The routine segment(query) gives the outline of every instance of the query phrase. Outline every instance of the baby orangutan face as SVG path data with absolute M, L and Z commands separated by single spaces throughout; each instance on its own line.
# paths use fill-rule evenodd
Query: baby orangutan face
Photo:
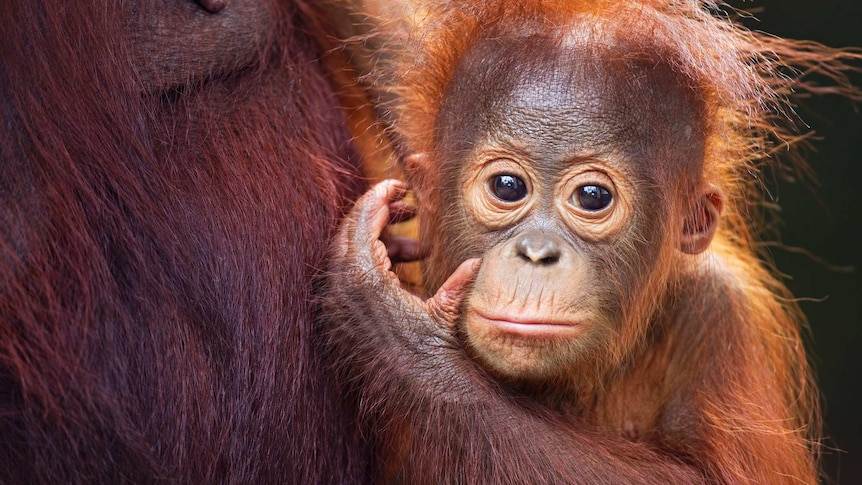
M 501 53 L 489 40 L 469 51 L 456 71 L 453 89 L 438 118 L 441 127 L 440 146 L 449 147 L 438 156 L 446 180 L 458 180 L 455 188 L 440 188 L 443 220 L 461 223 L 436 223 L 435 232 L 452 232 L 436 239 L 444 241 L 429 249 L 429 283 L 438 284 L 467 257 L 482 257 L 482 264 L 462 313 L 459 331 L 473 356 L 503 381 L 539 384 L 575 375 L 595 375 L 617 364 L 644 330 L 652 304 L 661 294 L 646 295 L 667 279 L 670 269 L 658 261 L 683 251 L 694 254 L 707 248 L 717 223 L 720 200 L 718 192 L 684 184 L 688 164 L 700 168 L 704 142 L 696 135 L 695 109 L 669 69 L 625 61 L 594 62 L 596 54 L 574 44 L 544 60 L 518 63 L 516 48 Z M 499 66 L 509 67 L 502 75 Z

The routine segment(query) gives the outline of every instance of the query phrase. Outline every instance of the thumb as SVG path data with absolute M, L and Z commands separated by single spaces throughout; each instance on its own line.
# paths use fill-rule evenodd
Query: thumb
M 459 317 L 461 305 L 469 289 L 470 283 L 474 280 L 482 261 L 477 258 L 472 258 L 463 262 L 443 284 L 434 296 L 424 302 L 427 311 L 432 315 L 445 322 L 452 327 Z

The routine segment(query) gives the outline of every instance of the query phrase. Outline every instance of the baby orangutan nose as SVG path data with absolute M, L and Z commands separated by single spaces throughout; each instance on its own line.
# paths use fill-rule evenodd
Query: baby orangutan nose
M 562 255 L 562 249 L 565 242 L 560 239 L 557 235 L 539 230 L 529 230 L 519 236 L 515 243 L 515 247 L 516 255 L 525 261 L 532 264 L 545 266 L 556 264 L 560 259 Z

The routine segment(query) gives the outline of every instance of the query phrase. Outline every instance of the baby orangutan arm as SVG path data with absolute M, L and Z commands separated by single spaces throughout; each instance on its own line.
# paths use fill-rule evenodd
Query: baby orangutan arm
M 464 261 L 434 296 L 424 301 L 402 289 L 391 269 L 386 247 L 380 237 L 392 215 L 405 212 L 399 200 L 405 189 L 400 183 L 386 180 L 361 197 L 340 229 L 328 269 L 322 307 L 328 346 L 341 381 L 359 404 L 361 425 L 373 431 L 364 435 L 377 437 L 372 445 L 378 455 L 387 457 L 386 470 L 379 470 L 384 479 L 412 483 L 562 483 L 576 481 L 591 483 L 699 483 L 703 478 L 679 462 L 647 446 L 576 430 L 555 412 L 506 394 L 465 354 L 454 335 L 454 324 L 459 314 L 459 306 L 478 267 L 477 260 Z

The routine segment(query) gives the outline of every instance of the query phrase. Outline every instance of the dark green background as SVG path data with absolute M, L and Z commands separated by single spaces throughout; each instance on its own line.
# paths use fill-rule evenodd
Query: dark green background
M 801 101 L 798 112 L 819 138 L 807 158 L 817 176 L 818 182 L 778 182 L 773 184 L 781 210 L 780 240 L 784 245 L 804 248 L 823 260 L 818 262 L 809 257 L 783 249 L 774 249 L 773 254 L 779 270 L 788 275 L 786 282 L 796 296 L 825 300 L 818 302 L 803 302 L 802 306 L 809 319 L 814 339 L 809 346 L 824 399 L 827 445 L 843 451 L 827 450 L 823 464 L 831 479 L 827 483 L 862 484 L 862 245 L 860 241 L 862 215 L 862 103 L 853 103 L 836 96 L 820 96 Z M 731 5 L 754 13 L 757 19 L 743 22 L 750 28 L 789 38 L 814 40 L 833 47 L 862 46 L 862 0 L 827 0 L 819 2 L 796 0 L 734 0 Z M 851 76 L 855 85 L 862 87 L 862 75 Z M 856 68 L 862 68 L 862 62 L 855 62 Z

